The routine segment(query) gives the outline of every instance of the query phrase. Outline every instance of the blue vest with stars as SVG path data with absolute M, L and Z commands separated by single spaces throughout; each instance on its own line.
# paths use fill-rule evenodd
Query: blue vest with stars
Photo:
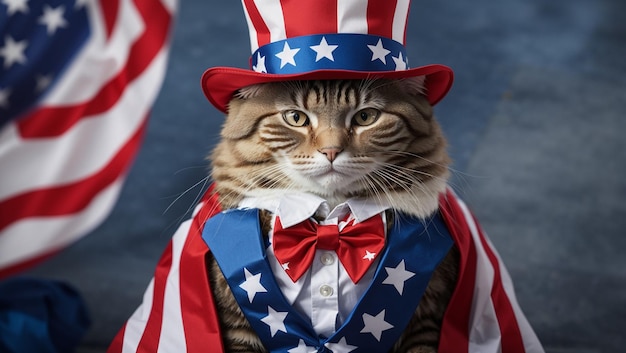
M 371 284 L 357 304 L 343 325 L 330 337 L 317 336 L 309 320 L 292 307 L 284 297 L 274 277 L 266 256 L 266 250 L 260 227 L 258 209 L 236 209 L 219 213 L 206 222 L 202 236 L 214 255 L 241 309 L 267 349 L 272 353 L 323 352 L 386 352 L 398 340 L 412 316 L 426 288 L 434 270 L 448 252 L 453 243 L 444 221 L 439 213 L 426 220 L 399 214 L 386 239 L 386 245 Z

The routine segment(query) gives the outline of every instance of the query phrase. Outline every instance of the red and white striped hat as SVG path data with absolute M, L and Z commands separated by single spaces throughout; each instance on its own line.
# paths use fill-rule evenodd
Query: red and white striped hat
M 426 95 L 430 103 L 434 105 L 442 99 L 451 87 L 453 76 L 452 70 L 448 67 L 436 64 L 409 69 L 406 53 L 405 38 L 410 0 L 242 0 L 250 35 L 252 54 L 250 61 L 251 70 L 227 67 L 210 68 L 203 74 L 201 84 L 206 97 L 219 111 L 226 112 L 228 103 L 237 90 L 246 86 L 261 83 L 294 80 L 343 79 L 384 78 L 396 79 L 425 76 Z

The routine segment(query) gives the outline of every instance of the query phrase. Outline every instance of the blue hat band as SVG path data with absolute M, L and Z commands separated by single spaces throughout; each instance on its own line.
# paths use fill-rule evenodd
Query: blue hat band
M 275 42 L 262 46 L 252 54 L 251 63 L 251 69 L 257 72 L 272 74 L 293 74 L 304 73 L 319 70 L 344 70 L 370 72 L 391 71 L 402 71 L 408 69 L 408 63 L 405 47 L 400 43 L 388 38 L 373 35 L 340 33 L 336 34 L 312 35 L 295 37 Z

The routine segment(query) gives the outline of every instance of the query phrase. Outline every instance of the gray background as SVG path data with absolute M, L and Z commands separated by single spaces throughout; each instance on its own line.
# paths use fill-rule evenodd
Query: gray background
M 626 337 L 626 266 L 625 245 L 626 207 L 622 200 L 626 194 L 626 140 L 622 135 L 626 128 L 626 2 L 622 0 L 512 0 L 438 1 L 413 1 L 407 37 L 411 66 L 440 62 L 453 68 L 457 77 L 452 91 L 435 109 L 450 142 L 450 151 L 455 161 L 452 185 L 469 204 L 495 244 L 515 281 L 519 302 L 548 352 L 625 352 Z M 29 274 L 67 280 L 80 290 L 89 305 L 94 323 L 80 351 L 101 352 L 139 303 L 159 257 L 180 221 L 187 218 L 195 199 L 202 191 L 202 185 L 193 186 L 207 174 L 205 156 L 215 143 L 223 117 L 204 98 L 198 82 L 204 69 L 215 66 L 246 67 L 249 54 L 247 30 L 239 1 L 182 0 L 173 37 L 172 49 L 166 80 L 154 109 L 142 149 L 128 177 L 117 206 L 102 227 Z

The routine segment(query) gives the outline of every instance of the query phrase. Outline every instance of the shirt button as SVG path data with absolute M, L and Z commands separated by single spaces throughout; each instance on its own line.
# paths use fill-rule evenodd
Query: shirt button
M 320 261 L 325 265 L 328 266 L 333 264 L 335 260 L 334 255 L 330 253 L 325 253 L 320 257 Z
M 333 293 L 333 288 L 328 285 L 322 285 L 320 288 L 320 294 L 324 297 L 328 297 L 332 295 Z

